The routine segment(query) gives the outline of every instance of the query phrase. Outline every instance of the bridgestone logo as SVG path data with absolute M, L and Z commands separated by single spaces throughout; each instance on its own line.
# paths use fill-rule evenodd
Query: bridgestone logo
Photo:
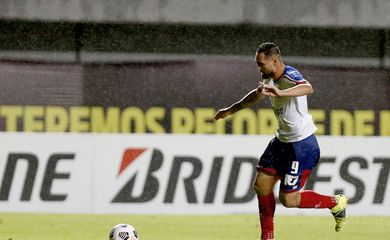
M 169 175 L 166 179 L 159 179 L 156 175 L 164 163 L 164 157 L 162 151 L 156 149 L 152 149 L 152 154 L 146 176 L 142 193 L 138 196 L 134 196 L 134 189 L 135 181 L 139 181 L 137 178 L 138 173 L 135 173 L 119 191 L 112 200 L 113 203 L 139 203 L 148 202 L 154 199 L 160 190 L 161 181 L 168 181 L 163 201 L 165 203 L 173 203 L 175 200 L 175 194 L 179 181 L 182 181 L 185 189 L 186 199 L 188 203 L 214 203 L 222 167 L 224 161 L 223 157 L 213 157 L 212 162 L 211 171 L 208 175 L 208 185 L 203 189 L 196 189 L 194 182 L 204 171 L 203 162 L 198 158 L 194 156 L 174 156 L 171 169 Z M 232 163 L 227 186 L 224 198 L 224 203 L 243 203 L 251 201 L 254 197 L 255 193 L 252 189 L 252 183 L 255 176 L 256 170 L 257 159 L 250 157 L 234 157 Z M 238 181 L 238 174 L 242 165 L 250 165 L 251 172 L 245 174 L 251 174 L 247 185 L 247 189 L 244 189 L 244 193 L 239 196 L 235 195 Z M 186 178 L 179 179 L 183 164 L 188 164 L 192 166 L 192 172 Z M 124 154 L 135 156 L 136 149 L 127 149 Z M 204 199 L 199 199 L 196 193 L 201 190 L 205 191 Z M 130 158 L 133 160 L 125 160 L 130 163 L 136 159 Z M 119 173 L 125 170 L 120 167 Z M 120 166 L 124 166 L 123 161 Z
M 184 187 L 185 199 L 187 203 L 196 204 L 214 204 L 216 200 L 217 192 L 223 192 L 223 203 L 228 204 L 232 203 L 239 204 L 250 202 L 254 199 L 255 195 L 252 185 L 256 172 L 257 158 L 244 156 L 233 156 L 232 160 L 227 161 L 221 156 L 214 156 L 210 161 L 202 160 L 196 156 L 173 156 L 173 159 L 165 159 L 162 151 L 158 149 L 126 149 L 119 171 L 119 174 L 126 169 L 122 166 L 127 166 L 145 151 L 153 151 L 149 160 L 149 166 L 143 171 L 147 171 L 144 179 L 137 179 L 139 172 L 135 172 L 129 179 L 120 189 L 111 201 L 113 203 L 143 203 L 153 201 L 159 192 L 163 191 L 163 195 L 162 202 L 168 204 L 176 202 L 175 196 L 179 185 Z M 343 180 L 356 189 L 355 194 L 350 196 L 349 204 L 354 204 L 359 202 L 363 199 L 364 195 L 369 193 L 366 189 L 364 182 L 366 180 L 353 173 L 352 169 L 357 166 L 361 169 L 365 169 L 369 167 L 369 161 L 361 157 L 348 157 L 343 160 L 339 170 L 340 176 Z M 378 174 L 376 187 L 373 192 L 373 204 L 383 204 L 385 196 L 390 169 L 390 159 L 386 158 L 374 158 L 372 161 L 373 166 L 377 165 L 380 169 Z M 305 189 L 314 189 L 316 183 L 328 183 L 332 181 L 331 177 L 318 173 L 318 170 L 329 164 L 335 164 L 336 158 L 323 157 L 316 168 L 312 171 L 311 176 L 308 180 Z M 170 161 L 170 168 L 169 172 L 162 175 L 158 174 L 164 163 Z M 134 194 L 135 185 L 136 181 L 145 181 L 137 186 L 143 186 L 141 194 Z M 204 184 L 200 187 L 196 188 L 195 182 L 202 177 L 207 177 L 207 184 Z M 230 170 L 228 174 L 221 177 L 224 164 L 230 164 Z M 185 177 L 181 177 L 184 166 L 191 166 L 191 172 L 187 173 Z M 217 190 L 223 186 L 220 181 L 227 181 L 226 188 L 221 191 Z M 292 178 L 287 178 L 288 184 L 295 184 L 296 179 Z M 240 181 L 239 177 L 240 173 L 246 176 L 245 182 Z M 334 194 L 345 192 L 344 189 L 335 189 Z M 211 170 L 206 171 L 205 164 L 211 164 Z M 167 186 L 165 189 L 161 189 L 161 185 Z M 242 173 L 245 165 L 246 172 Z M 205 196 L 200 200 L 200 195 Z M 251 168 L 246 168 L 248 164 Z M 240 194 L 237 193 L 239 189 Z

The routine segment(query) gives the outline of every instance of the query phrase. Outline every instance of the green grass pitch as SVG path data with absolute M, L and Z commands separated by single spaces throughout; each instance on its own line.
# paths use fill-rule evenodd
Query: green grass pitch
M 129 223 L 137 229 L 141 240 L 259 240 L 259 230 L 258 215 L 212 215 L 208 216 L 168 215 L 111 215 L 55 214 L 30 214 L 0 213 L 0 240 L 108 240 L 108 234 L 111 227 L 119 223 Z M 330 216 L 276 216 L 275 220 L 276 240 L 292 240 L 296 239 L 303 240 L 345 240 L 390 239 L 390 217 L 367 217 L 349 216 L 346 229 L 338 233 L 334 232 L 334 219 Z

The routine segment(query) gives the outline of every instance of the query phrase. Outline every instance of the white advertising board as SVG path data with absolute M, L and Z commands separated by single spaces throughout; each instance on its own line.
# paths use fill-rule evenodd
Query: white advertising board
M 133 214 L 215 214 L 238 213 L 257 213 L 257 200 L 252 188 L 256 162 L 273 136 L 193 135 L 139 135 L 99 134 L 1 133 L 0 138 L 0 212 L 114 213 Z M 390 215 L 389 173 L 390 169 L 390 137 L 341 137 L 319 136 L 318 140 L 321 148 L 321 160 L 305 187 L 323 194 L 333 194 L 343 191 L 350 199 L 349 215 Z M 278 204 L 277 210 L 278 214 L 329 214 L 327 210 L 299 209 L 288 209 Z M 274 190 L 277 196 L 278 183 Z

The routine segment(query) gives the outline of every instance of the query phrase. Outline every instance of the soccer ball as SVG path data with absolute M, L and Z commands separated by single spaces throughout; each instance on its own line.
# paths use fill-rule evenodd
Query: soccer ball
M 109 234 L 109 240 L 139 240 L 138 234 L 137 233 L 134 227 L 128 224 L 123 223 L 117 225 L 112 228 Z

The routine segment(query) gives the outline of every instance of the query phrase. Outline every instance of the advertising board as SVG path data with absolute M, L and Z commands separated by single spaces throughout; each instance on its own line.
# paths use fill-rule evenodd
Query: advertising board
M 256 162 L 273 136 L 201 135 L 146 134 L 142 135 L 109 134 L 2 133 L 0 140 L 0 212 L 46 212 L 91 213 L 160 214 L 202 214 L 257 213 L 257 200 L 251 185 L 256 172 Z M 311 189 L 323 194 L 334 194 L 342 192 L 350 198 L 349 213 L 355 215 L 390 215 L 389 179 L 390 165 L 390 137 L 341 137 L 319 136 L 318 140 L 322 150 L 320 162 L 306 185 L 306 189 Z M 328 214 L 328 211 L 289 209 L 279 206 L 278 213 L 285 214 Z M 274 191 L 278 196 L 278 183 Z

